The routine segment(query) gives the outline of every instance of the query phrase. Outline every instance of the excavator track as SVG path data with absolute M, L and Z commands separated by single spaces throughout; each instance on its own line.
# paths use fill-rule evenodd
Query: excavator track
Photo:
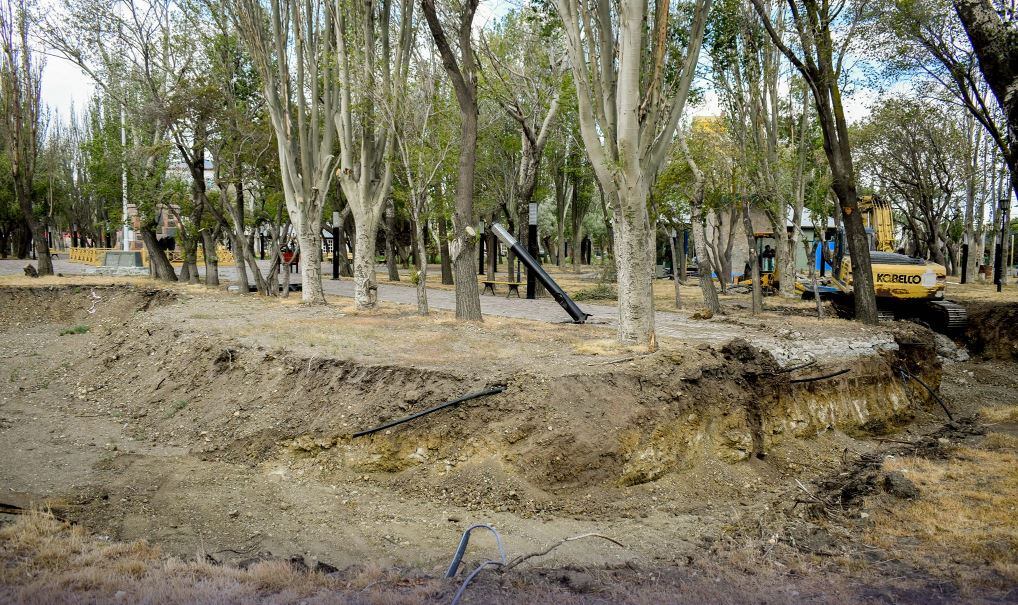
M 963 331 L 967 325 L 967 312 L 964 306 L 950 301 L 930 301 L 905 305 L 890 303 L 886 300 L 878 299 L 878 318 L 882 323 L 897 320 L 907 320 L 922 324 L 935 331 L 950 335 Z M 846 319 L 854 319 L 854 306 L 851 294 L 836 296 L 831 299 L 835 311 L 839 317 Z
M 927 303 L 926 307 L 930 315 L 930 326 L 937 331 L 946 333 L 962 331 L 967 325 L 967 312 L 964 306 L 958 304 L 950 301 L 931 301 Z

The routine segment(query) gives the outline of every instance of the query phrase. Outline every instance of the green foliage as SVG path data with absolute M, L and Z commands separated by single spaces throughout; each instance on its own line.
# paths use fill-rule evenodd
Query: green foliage
M 613 284 L 605 282 L 600 282 L 591 287 L 582 289 L 573 294 L 572 298 L 577 301 L 612 300 L 616 299 L 618 295 L 617 288 Z
M 62 330 L 60 331 L 59 335 L 62 336 L 71 335 L 84 334 L 90 331 L 90 326 L 84 325 L 76 325 L 76 326 Z

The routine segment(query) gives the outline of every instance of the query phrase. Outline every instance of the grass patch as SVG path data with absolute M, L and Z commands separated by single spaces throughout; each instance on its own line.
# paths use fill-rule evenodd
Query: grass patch
M 80 334 L 84 334 L 90 331 L 90 327 L 86 325 L 78 325 L 62 330 L 58 335 L 62 336 Z
M 1018 405 L 1004 405 L 1006 406 L 985 407 L 981 408 L 979 413 L 987 422 L 996 423 L 1018 423 Z
M 615 300 L 618 296 L 617 287 L 609 283 L 599 283 L 588 288 L 584 288 L 577 291 L 571 297 L 577 301 L 606 300 Z
M 189 401 L 181 399 L 174 402 L 172 406 L 168 409 L 164 415 L 164 418 L 168 419 L 173 417 L 180 411 L 187 407 Z
M 914 502 L 898 502 L 888 507 L 883 507 L 874 515 L 873 528 L 867 534 L 868 541 L 905 560 L 910 561 L 935 573 L 953 577 L 960 583 L 1006 588 L 1018 582 L 1018 451 L 1013 446 L 1013 439 L 1001 434 L 989 449 L 960 448 L 947 460 L 907 457 L 890 459 L 884 464 L 885 470 L 902 472 L 919 487 L 922 496 Z

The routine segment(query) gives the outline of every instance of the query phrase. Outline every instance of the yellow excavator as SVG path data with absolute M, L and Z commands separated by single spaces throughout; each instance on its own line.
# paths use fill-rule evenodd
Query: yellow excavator
M 876 299 L 881 319 L 906 319 L 925 324 L 938 331 L 951 332 L 963 329 L 968 321 L 965 307 L 944 299 L 946 283 L 946 268 L 939 264 L 895 252 L 893 220 L 890 204 L 878 196 L 862 196 L 859 201 L 859 207 L 870 242 L 870 253 Z M 839 314 L 850 317 L 854 314 L 854 301 L 852 297 L 852 265 L 846 249 L 843 233 L 839 233 L 836 242 L 832 275 L 827 290 Z M 812 285 L 801 281 L 795 285 L 805 298 L 813 297 Z
M 768 265 L 763 262 L 763 256 L 765 248 L 765 241 L 775 239 L 772 231 L 754 232 L 754 243 L 757 253 L 757 260 L 760 272 L 760 278 L 762 291 L 765 295 L 772 294 L 780 287 L 780 269 L 775 261 Z M 738 277 L 735 281 L 736 286 L 752 287 L 752 280 L 750 271 L 745 271 L 743 275 Z

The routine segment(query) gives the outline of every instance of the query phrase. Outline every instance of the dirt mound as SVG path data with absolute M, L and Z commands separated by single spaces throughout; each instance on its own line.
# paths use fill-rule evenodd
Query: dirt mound
M 32 316 L 52 321 L 68 312 L 80 314 L 93 296 L 100 296 L 105 312 L 91 357 L 82 364 L 77 397 L 94 404 L 103 412 L 130 419 L 134 435 L 155 444 L 186 448 L 203 459 L 257 465 L 282 457 L 309 457 L 336 476 L 369 474 L 390 479 L 399 490 L 459 505 L 535 513 L 566 506 L 583 513 L 583 498 L 591 488 L 609 490 L 652 482 L 678 470 L 690 470 L 712 459 L 733 462 L 764 455 L 769 449 L 832 429 L 853 430 L 875 424 L 896 424 L 907 418 L 912 405 L 898 381 L 886 381 L 909 349 L 907 337 L 898 353 L 860 358 L 840 377 L 794 384 L 795 376 L 822 376 L 835 368 L 820 366 L 795 374 L 783 373 L 770 355 L 738 339 L 725 345 L 659 353 L 591 372 L 549 377 L 535 372 L 492 372 L 485 384 L 452 367 L 444 371 L 298 355 L 287 350 L 253 346 L 137 312 L 174 298 L 162 291 L 127 288 L 60 293 L 54 289 L 13 293 L 39 301 Z M 504 393 L 471 402 L 367 437 L 351 438 L 352 433 L 494 384 L 508 385 Z M 909 369 L 936 384 L 927 367 Z
M 966 301 L 965 305 L 968 313 L 968 324 L 965 334 L 965 340 L 970 353 L 996 359 L 1011 361 L 1018 360 L 1018 303 L 1010 302 L 1003 303 L 989 302 Z
M 604 362 L 602 357 L 560 353 L 547 344 L 542 362 L 513 359 L 478 372 L 479 364 L 441 364 L 430 358 L 425 367 L 389 361 L 390 332 L 381 317 L 335 319 L 336 308 L 313 311 L 273 302 L 131 288 L 94 291 L 102 300 L 91 314 L 92 289 L 5 290 L 5 328 L 14 335 L 17 322 L 35 321 L 40 351 L 53 351 L 52 343 L 75 345 L 52 364 L 67 386 L 67 399 L 48 382 L 22 414 L 36 414 L 31 406 L 52 405 L 54 413 L 101 420 L 105 434 L 127 436 L 90 439 L 94 473 L 65 495 L 75 519 L 116 537 L 146 537 L 186 549 L 201 537 L 243 552 L 254 542 L 261 548 L 287 548 L 286 532 L 310 531 L 309 541 L 338 561 L 395 547 L 401 559 L 407 545 L 425 540 L 448 543 L 446 517 L 504 515 L 503 522 L 535 529 L 556 518 L 613 523 L 656 515 L 676 516 L 759 493 L 803 461 L 831 457 L 854 435 L 893 431 L 911 418 L 926 397 L 900 380 L 902 367 L 936 387 L 940 372 L 930 333 L 914 326 L 898 331 L 896 350 L 782 369 L 770 354 L 738 339 L 719 346 L 689 346 Z M 348 330 L 369 323 L 373 356 L 341 358 L 327 349 L 272 346 L 272 339 L 234 336 L 233 324 L 219 331 L 213 324 L 232 313 L 247 313 L 245 330 L 254 334 L 265 320 L 316 327 L 319 340 L 332 338 L 329 329 Z M 471 401 L 362 438 L 352 434 L 495 384 L 507 385 L 503 393 Z M 518 342 L 499 328 L 486 335 L 485 350 L 512 350 Z M 85 315 L 91 330 L 62 342 L 57 329 Z M 476 326 L 442 325 L 443 334 L 478 333 Z M 334 523 L 357 538 L 337 541 Z M 421 531 L 422 517 L 440 528 Z M 378 536 L 378 523 L 387 527 L 385 540 Z M 674 539 L 660 533 L 651 542 Z
M 0 287 L 0 326 L 7 326 L 15 323 L 24 324 L 52 323 L 77 324 L 90 324 L 103 317 L 127 318 L 134 313 L 169 303 L 177 299 L 177 293 L 169 289 L 95 285 L 86 286 Z

